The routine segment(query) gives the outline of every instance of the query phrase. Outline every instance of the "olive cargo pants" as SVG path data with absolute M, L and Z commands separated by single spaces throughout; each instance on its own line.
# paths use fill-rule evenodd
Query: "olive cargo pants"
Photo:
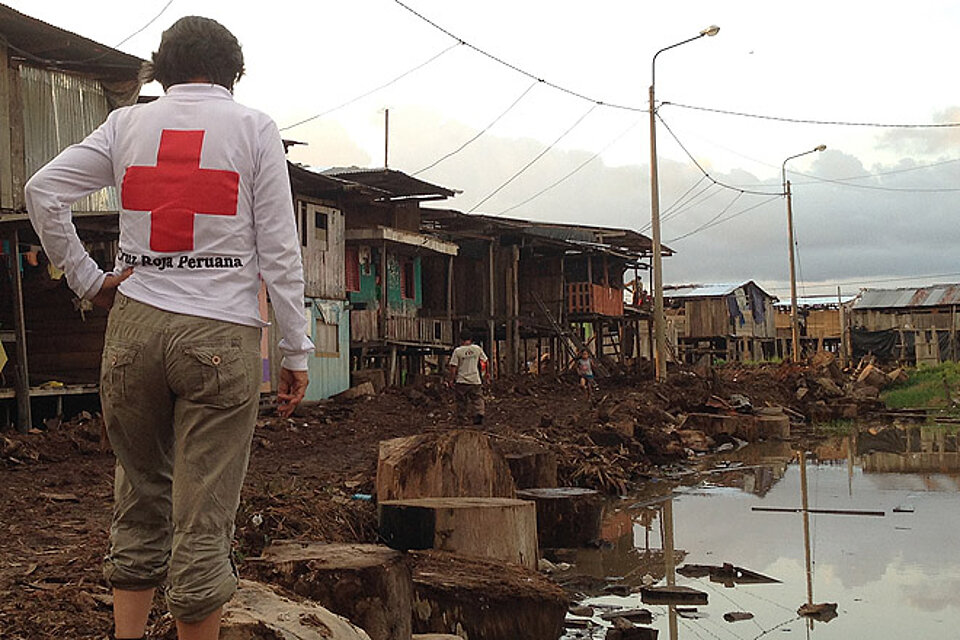
M 230 557 L 235 518 L 259 404 L 260 353 L 258 328 L 159 310 L 119 294 L 109 317 L 101 371 L 101 397 L 107 433 L 116 456 L 114 513 L 111 528 L 111 546 L 104 563 L 104 575 L 111 586 L 127 590 L 142 590 L 167 584 L 167 603 L 174 617 L 187 623 L 202 620 L 231 598 L 238 582 Z

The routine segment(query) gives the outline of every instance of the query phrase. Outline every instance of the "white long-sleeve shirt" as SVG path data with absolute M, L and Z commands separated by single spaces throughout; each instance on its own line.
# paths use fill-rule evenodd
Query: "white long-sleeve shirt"
M 176 84 L 155 102 L 113 110 L 104 124 L 79 143 L 67 148 L 30 179 L 24 189 L 29 216 L 52 263 L 64 271 L 69 285 L 78 296 L 92 298 L 99 290 L 106 275 L 86 252 L 71 221 L 70 206 L 84 196 L 111 185 L 116 187 L 121 199 L 119 249 L 114 274 L 133 266 L 134 272 L 118 289 L 130 298 L 164 310 L 254 326 L 265 326 L 258 313 L 257 295 L 261 276 L 270 295 L 281 337 L 282 366 L 291 370 L 307 370 L 307 356 L 314 348 L 306 332 L 303 273 L 287 167 L 281 139 L 275 123 L 265 114 L 236 103 L 227 88 L 206 84 Z

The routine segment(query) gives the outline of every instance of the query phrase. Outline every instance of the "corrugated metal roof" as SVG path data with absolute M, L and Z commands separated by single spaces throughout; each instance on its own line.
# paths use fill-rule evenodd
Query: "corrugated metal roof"
M 5 5 L 0 5 L 0 35 L 6 45 L 12 49 L 11 56 L 24 58 L 32 64 L 48 68 L 94 73 L 99 79 L 115 79 L 134 80 L 138 75 L 142 59 L 136 57 L 21 13 Z
M 686 298 L 715 297 L 728 295 L 746 283 L 724 283 L 720 284 L 698 284 L 667 286 L 664 287 L 664 297 L 669 298 Z
M 720 297 L 728 295 L 742 287 L 754 286 L 766 295 L 775 299 L 777 298 L 766 292 L 753 281 L 753 280 L 739 283 L 701 284 L 677 285 L 664 286 L 664 297 L 669 299 L 684 298 L 701 298 Z
M 926 287 L 912 288 L 882 289 L 864 289 L 853 305 L 853 309 L 890 308 L 930 307 L 956 305 L 960 303 L 960 284 L 940 284 Z
M 455 196 L 458 192 L 454 190 L 424 181 L 400 171 L 386 168 L 376 169 L 353 167 L 344 168 L 338 167 L 321 171 L 325 175 L 337 177 L 379 189 L 391 194 L 392 197 L 411 197 L 433 199 L 447 198 Z

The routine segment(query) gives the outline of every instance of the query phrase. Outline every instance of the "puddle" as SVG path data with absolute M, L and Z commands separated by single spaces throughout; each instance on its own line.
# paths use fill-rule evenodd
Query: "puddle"
M 701 477 L 699 484 L 678 487 L 664 501 L 662 489 L 612 502 L 605 515 L 603 537 L 611 542 L 607 548 L 572 552 L 557 559 L 576 565 L 561 579 L 586 596 L 581 603 L 593 607 L 593 616 L 571 616 L 589 627 L 569 630 L 564 638 L 603 638 L 610 623 L 599 616 L 619 609 L 649 609 L 660 638 L 706 639 L 711 638 L 852 638 L 891 639 L 952 637 L 960 620 L 960 460 L 955 436 L 936 429 L 915 428 L 902 432 L 887 445 L 881 445 L 869 434 L 827 440 L 806 454 L 809 557 L 808 573 L 799 455 L 786 442 L 749 447 L 726 457 L 721 468 Z M 685 615 L 677 615 L 675 606 L 642 604 L 638 590 L 645 585 L 665 586 L 668 582 L 706 592 L 709 604 L 680 607 Z M 773 584 L 737 581 L 697 569 L 670 574 L 670 530 L 675 566 L 729 564 L 781 581 Z M 814 603 L 837 603 L 837 616 L 824 623 L 798 618 L 797 609 L 810 599 Z M 753 618 L 727 623 L 723 615 L 735 612 L 753 613 Z M 878 445 L 891 451 L 867 453 Z

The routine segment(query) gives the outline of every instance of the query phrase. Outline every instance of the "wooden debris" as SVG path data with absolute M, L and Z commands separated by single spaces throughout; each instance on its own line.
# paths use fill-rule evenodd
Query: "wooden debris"
M 726 622 L 731 623 L 740 621 L 744 621 L 753 619 L 754 615 L 752 613 L 735 611 L 736 612 L 731 612 L 725 613 L 723 617 Z
M 641 587 L 641 601 L 645 604 L 663 604 L 667 605 L 674 604 L 691 604 L 706 605 L 708 602 L 708 593 L 688 587 L 682 586 L 650 586 L 652 587 Z
M 609 612 L 606 612 L 600 615 L 600 619 L 611 621 L 617 618 L 622 618 L 635 623 L 644 624 L 650 624 L 653 618 L 651 610 L 645 609 L 628 609 Z
M 840 515 L 868 516 L 875 517 L 882 517 L 887 514 L 883 511 L 841 509 L 824 509 L 810 508 L 805 511 L 813 514 Z M 760 512 L 791 513 L 799 513 L 804 511 L 802 508 L 772 507 L 753 506 L 750 510 Z
M 805 603 L 798 608 L 797 613 L 799 616 L 809 618 L 821 622 L 828 622 L 838 616 L 837 609 L 839 604 L 835 603 L 817 603 L 815 604 Z

